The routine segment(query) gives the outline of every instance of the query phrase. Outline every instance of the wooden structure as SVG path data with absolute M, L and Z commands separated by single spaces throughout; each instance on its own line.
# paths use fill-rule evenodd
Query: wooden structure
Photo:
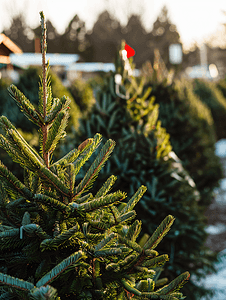
M 22 53 L 22 50 L 4 34 L 0 34 L 0 64 L 4 64 L 9 65 L 11 64 L 11 61 L 9 55 L 12 53 Z

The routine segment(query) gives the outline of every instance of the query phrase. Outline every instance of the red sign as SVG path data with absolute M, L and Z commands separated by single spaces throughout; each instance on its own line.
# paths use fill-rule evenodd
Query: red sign
M 133 48 L 126 44 L 125 47 L 126 52 L 127 50 L 127 58 L 131 57 L 135 55 L 135 50 Z

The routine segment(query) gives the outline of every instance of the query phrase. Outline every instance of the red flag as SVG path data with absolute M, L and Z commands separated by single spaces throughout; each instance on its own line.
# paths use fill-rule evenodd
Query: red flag
M 135 50 L 133 48 L 126 44 L 125 47 L 126 52 L 127 50 L 127 58 L 131 57 L 135 55 Z

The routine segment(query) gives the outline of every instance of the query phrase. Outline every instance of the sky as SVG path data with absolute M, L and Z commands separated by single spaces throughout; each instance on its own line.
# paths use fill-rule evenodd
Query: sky
M 208 39 L 210 35 L 216 35 L 216 31 L 221 31 L 223 27 L 221 23 L 226 23 L 226 14 L 222 13 L 226 11 L 226 0 L 149 0 L 0 0 L 0 33 L 5 28 L 9 27 L 11 16 L 21 10 L 26 17 L 27 23 L 33 28 L 39 25 L 39 11 L 43 10 L 46 18 L 50 20 L 59 33 L 62 34 L 71 19 L 77 14 L 84 21 L 88 30 L 90 30 L 100 14 L 103 10 L 108 9 L 120 21 L 122 25 L 126 25 L 127 21 L 127 16 L 132 13 L 140 12 L 142 17 L 142 21 L 147 31 L 150 31 L 154 22 L 157 18 L 164 5 L 166 5 L 168 9 L 171 22 L 176 25 L 178 31 L 181 37 L 181 40 L 185 48 L 188 48 L 196 43 L 199 44 Z

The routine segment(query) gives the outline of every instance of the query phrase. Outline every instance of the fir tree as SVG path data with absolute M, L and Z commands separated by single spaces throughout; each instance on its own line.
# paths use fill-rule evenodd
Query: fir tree
M 134 207 L 146 190 L 145 186 L 140 187 L 128 202 L 123 202 L 127 195 L 120 191 L 108 193 L 117 178 L 112 174 L 94 195 L 88 191 L 103 166 L 112 152 L 115 145 L 114 140 L 108 139 L 80 182 L 76 178 L 79 171 L 101 142 L 101 135 L 97 133 L 93 138 L 89 138 L 56 162 L 52 162 L 52 154 L 57 144 L 65 135 L 65 130 L 69 116 L 69 100 L 66 96 L 59 99 L 52 99 L 50 80 L 48 76 L 48 65 L 45 61 L 46 47 L 46 32 L 44 16 L 41 11 L 43 69 L 39 93 L 39 105 L 37 110 L 13 84 L 8 91 L 27 118 L 39 127 L 40 154 L 31 147 L 7 118 L 2 115 L 0 122 L 3 133 L 0 137 L 0 146 L 7 151 L 10 157 L 24 168 L 24 182 L 20 181 L 0 161 L 0 237 L 1 241 L 0 248 L 1 271 L 0 276 L 0 299 L 34 299 L 38 300 L 51 299 L 154 299 L 171 300 L 184 299 L 180 289 L 190 276 L 188 272 L 183 273 L 166 286 L 164 280 L 158 280 L 159 269 L 168 259 L 167 255 L 159 255 L 155 249 L 170 229 L 174 220 L 174 216 L 168 215 L 151 236 L 145 236 L 138 241 L 142 222 L 134 220 L 135 214 Z
M 172 150 L 169 133 L 161 125 L 158 115 L 159 104 L 154 104 L 155 98 L 149 96 L 151 89 L 147 90 L 144 96 L 142 93 L 144 86 L 143 80 L 134 78 L 128 74 L 133 69 L 132 60 L 123 59 L 123 44 L 122 49 L 119 53 L 116 62 L 116 72 L 106 75 L 101 86 L 97 85 L 95 89 L 96 104 L 88 118 L 82 121 L 77 135 L 67 140 L 67 147 L 70 148 L 86 137 L 92 137 L 96 131 L 100 132 L 105 140 L 111 138 L 116 141 L 117 145 L 111 160 L 106 161 L 106 167 L 100 171 L 100 181 L 95 182 L 93 189 L 98 191 L 101 186 L 101 182 L 105 180 L 113 173 L 118 179 L 114 186 L 115 189 L 119 188 L 124 190 L 131 197 L 139 186 L 144 183 L 148 187 L 147 191 L 137 205 L 138 218 L 143 222 L 143 232 L 151 234 L 167 213 L 176 216 L 175 225 L 159 246 L 160 253 L 165 253 L 165 249 L 170 253 L 171 259 L 165 266 L 164 275 L 172 279 L 192 266 L 191 275 L 195 273 L 199 277 L 213 271 L 213 262 L 216 256 L 204 246 L 207 235 L 205 231 L 205 220 L 199 204 L 200 195 L 188 172 L 184 169 L 180 160 Z M 208 292 L 202 289 L 190 281 L 185 287 L 187 296 L 190 296 L 189 300 L 199 299 Z
M 159 54 L 155 59 L 153 67 L 148 61 L 143 67 L 143 72 L 146 78 L 146 82 L 143 93 L 151 88 L 151 96 L 155 97 L 156 101 L 159 105 L 159 117 L 164 127 L 170 135 L 170 141 L 175 152 L 181 159 L 184 167 L 189 173 L 196 184 L 201 196 L 199 203 L 205 209 L 211 202 L 214 196 L 214 189 L 219 186 L 219 180 L 223 178 L 223 174 L 219 159 L 215 154 L 216 132 L 215 127 L 215 123 L 212 116 L 211 111 L 206 104 L 201 101 L 198 96 L 194 93 L 191 81 L 185 80 L 171 80 L 171 74 L 167 70 Z

